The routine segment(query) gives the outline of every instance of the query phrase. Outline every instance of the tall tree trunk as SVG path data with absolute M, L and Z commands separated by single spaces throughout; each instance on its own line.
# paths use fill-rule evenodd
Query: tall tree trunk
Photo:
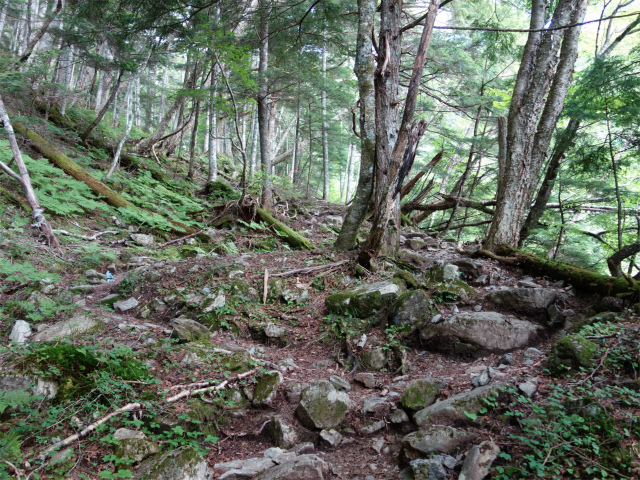
M 346 190 L 345 203 L 348 203 L 350 201 L 352 192 L 352 180 L 354 176 L 355 154 L 355 145 L 350 142 L 349 148 L 350 152 L 349 159 L 350 157 L 349 165 L 347 173 L 347 181 Z
M 161 100 L 159 113 L 158 120 L 159 121 L 164 118 L 166 105 L 166 92 L 168 84 L 169 74 L 169 70 L 168 65 L 165 65 L 163 75 L 161 91 Z
M 262 185 L 262 192 L 261 205 L 267 212 L 271 212 L 273 205 L 273 198 L 271 174 L 272 167 L 271 163 L 272 151 L 272 130 L 270 126 L 273 122 L 271 117 L 273 116 L 272 111 L 276 106 L 269 103 L 268 80 L 267 76 L 269 53 L 269 19 L 271 12 L 271 2 L 268 0 L 262 0 L 260 3 L 261 7 L 259 39 L 260 43 L 259 50 L 259 80 L 257 100 L 258 108 L 258 118 L 260 141 L 261 165 L 263 174 Z
M 115 84 L 113 88 L 110 96 L 98 114 L 96 118 L 89 126 L 84 133 L 80 137 L 82 142 L 85 144 L 89 136 L 95 128 L 100 122 L 103 118 L 110 105 L 114 100 L 116 96 L 121 83 L 123 74 L 123 70 L 120 70 L 116 79 Z
M 193 180 L 194 176 L 195 166 L 195 162 L 197 143 L 197 135 L 199 120 L 200 108 L 200 104 L 199 100 L 195 100 L 195 113 L 194 126 L 193 126 L 190 144 L 190 148 L 189 167 L 187 177 L 189 180 Z
M 417 123 L 413 120 L 423 70 L 437 12 L 440 4 L 440 0 L 431 0 L 421 37 L 416 54 L 403 111 L 400 127 L 395 128 L 398 103 L 399 69 L 402 37 L 400 27 L 401 10 L 399 4 L 392 4 L 390 0 L 383 0 L 381 6 L 381 28 L 379 45 L 378 68 L 375 75 L 376 99 L 376 183 L 374 195 L 374 206 L 373 227 L 358 257 L 358 263 L 368 269 L 379 253 L 397 249 L 400 214 L 400 193 L 405 175 L 408 174 L 413 163 L 419 140 L 425 128 L 424 121 Z
M 44 215 L 44 210 L 40 205 L 31 183 L 30 177 L 21 154 L 14 132 L 12 125 L 4 106 L 2 98 L 0 96 L 0 120 L 7 134 L 15 161 L 18 168 L 19 174 L 14 173 L 7 165 L 0 161 L 0 166 L 4 171 L 21 184 L 28 203 L 32 210 L 32 218 L 34 222 L 33 226 L 38 228 L 47 239 L 48 244 L 57 248 L 60 246 L 58 241 Z
M 108 181 L 119 165 L 120 157 L 123 147 L 132 127 L 133 121 L 133 85 L 130 81 L 127 87 L 125 102 L 126 108 L 125 114 L 126 116 L 125 132 L 118 145 L 111 165 L 104 179 L 105 182 Z
M 326 81 L 327 59 L 327 53 L 326 40 L 324 41 L 322 52 L 322 68 L 323 88 L 321 93 L 322 115 L 322 133 L 323 155 L 323 172 L 324 176 L 323 189 L 323 200 L 328 201 L 329 197 L 330 177 L 329 155 L 328 138 L 327 111 L 327 98 Z
M 55 8 L 51 15 L 46 18 L 39 32 L 35 36 L 27 45 L 25 50 L 21 56 L 19 60 L 20 63 L 23 63 L 27 61 L 33 52 L 34 49 L 38 43 L 42 38 L 47 31 L 51 23 L 61 10 L 63 7 L 63 0 L 58 0 Z
M 73 59 L 74 53 L 74 49 L 73 45 L 69 45 L 69 47 L 66 52 L 64 52 L 65 57 L 66 57 L 64 69 L 65 72 L 64 77 L 64 87 L 62 91 L 62 99 L 60 111 L 61 115 L 65 115 L 67 106 L 68 98 L 68 93 L 71 89 L 72 71 Z
M 217 144 L 217 112 L 215 107 L 215 103 L 217 84 L 216 68 L 214 64 L 212 71 L 212 77 L 211 94 L 209 110 L 210 123 L 208 133 L 208 163 L 209 165 L 207 183 L 217 181 L 217 155 L 218 151 Z
M 350 143 L 348 148 L 347 155 L 347 162 L 345 166 L 344 175 L 341 175 L 340 196 L 340 203 L 345 203 L 345 198 L 347 198 L 348 192 L 348 185 L 350 181 L 350 173 L 352 157 L 352 144 Z
M 9 0 L 4 0 L 2 9 L 0 12 L 0 42 L 1 44 L 2 37 L 4 30 L 5 21 L 6 19 Z
M 338 250 L 347 250 L 356 247 L 358 230 L 364 219 L 370 206 L 373 190 L 375 155 L 375 93 L 373 76 L 375 65 L 371 52 L 371 38 L 373 34 L 375 10 L 377 4 L 376 0 L 358 0 L 358 27 L 355 66 L 354 71 L 358 79 L 360 142 L 361 155 L 358 182 L 353 201 L 346 215 L 339 235 L 334 246 Z
M 249 179 L 251 179 L 255 176 L 257 158 L 258 146 L 259 133 L 258 128 L 258 114 L 256 109 L 252 117 L 252 130 L 251 153 L 249 165 Z
M 577 51 L 580 26 L 570 28 L 541 32 L 530 32 L 514 89 L 507 125 L 507 147 L 504 176 L 499 180 L 497 206 L 484 247 L 491 250 L 502 244 L 517 245 L 539 172 L 548 148 L 552 133 L 562 109 L 572 77 Z M 551 24 L 557 26 L 581 23 L 586 9 L 586 0 L 560 0 L 555 10 Z M 540 29 L 544 23 L 545 0 L 534 0 L 531 21 L 531 29 Z
M 296 123 L 294 137 L 293 153 L 292 157 L 291 176 L 291 180 L 294 185 L 296 184 L 299 176 L 297 171 L 300 167 L 299 150 L 300 127 L 301 115 L 301 82 L 298 82 L 298 90 L 296 112 Z

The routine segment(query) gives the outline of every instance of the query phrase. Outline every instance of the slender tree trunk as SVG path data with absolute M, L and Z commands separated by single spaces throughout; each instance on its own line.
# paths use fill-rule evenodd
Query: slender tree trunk
M 4 0 L 2 9 L 0 12 L 0 45 L 2 42 L 2 37 L 4 30 L 5 21 L 6 19 L 9 0 Z
M 62 92 L 62 99 L 60 111 L 61 115 L 65 116 L 67 107 L 68 97 L 68 93 L 71 89 L 72 71 L 73 58 L 74 54 L 74 48 L 71 44 L 65 53 L 66 57 L 64 71 L 65 69 L 64 82 L 64 88 Z
M 209 170 L 207 183 L 217 181 L 217 155 L 218 151 L 217 146 L 217 112 L 215 106 L 215 102 L 217 82 L 217 77 L 214 65 L 212 72 L 212 87 L 209 111 L 210 122 L 208 134 L 209 145 L 208 146 L 209 151 L 208 156 Z
M 32 218 L 34 222 L 33 226 L 38 228 L 46 238 L 49 245 L 57 248 L 60 247 L 59 243 L 44 215 L 44 209 L 40 206 L 19 148 L 12 125 L 4 106 L 2 98 L 0 96 L 0 119 L 7 134 L 14 159 L 18 168 L 19 174 L 14 173 L 7 165 L 0 161 L 0 166 L 4 171 L 21 184 L 28 203 L 32 210 Z
M 352 143 L 350 143 L 350 159 L 349 166 L 347 174 L 347 181 L 345 203 L 350 202 L 353 191 L 352 190 L 352 184 L 354 176 L 354 166 L 356 162 L 355 160 L 356 150 L 356 146 Z
M 20 63 L 23 63 L 27 61 L 33 52 L 34 49 L 38 43 L 42 38 L 47 31 L 51 23 L 61 10 L 63 6 L 63 0 L 58 0 L 55 8 L 51 15 L 44 22 L 39 32 L 35 36 L 27 45 L 25 50 L 21 56 L 19 60 Z
M 95 128 L 100 122 L 103 118 L 110 105 L 114 100 L 116 96 L 122 80 L 123 72 L 124 71 L 120 70 L 109 98 L 103 107 L 98 114 L 96 118 L 89 126 L 85 132 L 80 137 L 82 142 L 85 144 L 89 136 Z
M 249 179 L 252 179 L 255 175 L 257 159 L 259 133 L 258 128 L 259 126 L 257 108 L 254 112 L 252 122 L 252 134 L 251 153 L 249 165 Z
M 259 39 L 260 43 L 259 50 L 260 57 L 259 62 L 259 82 L 257 99 L 258 109 L 258 118 L 260 141 L 261 165 L 263 174 L 262 185 L 262 194 L 261 205 L 267 212 L 271 212 L 273 205 L 273 197 L 271 176 L 272 164 L 271 166 L 272 148 L 272 130 L 269 126 L 273 123 L 272 116 L 272 111 L 276 106 L 269 104 L 268 80 L 267 76 L 269 53 L 269 18 L 271 14 L 271 2 L 268 0 L 262 0 L 260 3 L 262 10 L 260 18 L 260 24 Z
M 336 250 L 348 250 L 354 248 L 356 244 L 358 231 L 368 211 L 372 197 L 374 176 L 376 131 L 375 126 L 375 99 L 374 76 L 375 64 L 371 54 L 371 37 L 373 33 L 375 12 L 377 4 L 375 0 L 358 0 L 358 27 L 355 66 L 354 71 L 358 79 L 359 105 L 360 147 L 361 152 L 358 183 L 353 201 L 346 215 L 339 235 L 335 244 Z
M 327 69 L 327 53 L 326 40 L 324 41 L 322 52 L 322 68 L 323 88 L 321 93 L 322 115 L 322 133 L 323 155 L 323 172 L 324 176 L 323 189 L 323 200 L 328 201 L 329 197 L 330 177 L 329 155 L 328 138 L 327 109 L 326 71 Z
M 350 182 L 350 174 L 352 158 L 352 144 L 350 143 L 348 148 L 347 155 L 347 162 L 345 168 L 344 175 L 344 179 L 341 183 L 340 196 L 340 203 L 344 203 L 347 201 L 344 199 L 348 198 L 348 186 Z
M 189 180 L 193 180 L 194 176 L 195 164 L 196 151 L 197 145 L 197 135 L 199 120 L 200 106 L 200 102 L 197 100 L 195 100 L 195 113 L 194 126 L 193 126 L 190 144 L 190 150 L 189 167 L 187 177 Z
M 564 29 L 547 31 L 543 34 L 539 32 L 530 32 L 514 90 L 507 125 L 507 147 L 503 185 L 499 184 L 496 211 L 484 247 L 491 250 L 502 244 L 513 246 L 518 244 L 520 232 L 524 223 L 538 175 L 548 148 L 552 133 L 562 109 L 572 77 L 576 58 L 580 26 Z M 567 25 L 582 22 L 586 8 L 586 0 L 560 0 L 553 15 L 552 25 Z M 539 29 L 544 25 L 545 0 L 534 0 L 530 29 Z
M 131 130 L 133 122 L 133 85 L 130 81 L 127 88 L 125 99 L 126 111 L 126 121 L 125 132 L 118 145 L 111 165 L 104 179 L 105 182 L 109 180 L 118 167 L 123 146 Z
M 166 105 L 166 92 L 168 84 L 169 72 L 168 65 L 165 65 L 164 70 L 161 91 L 161 98 L 160 109 L 159 113 L 158 120 L 159 121 L 164 118 Z

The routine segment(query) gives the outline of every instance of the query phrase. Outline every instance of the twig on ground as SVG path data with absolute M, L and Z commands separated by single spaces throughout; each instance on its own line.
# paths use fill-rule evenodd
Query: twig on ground
M 195 394 L 206 392 L 213 391 L 221 390 L 225 388 L 230 384 L 257 372 L 259 369 L 252 369 L 252 370 L 239 374 L 235 377 L 231 379 L 224 381 L 218 385 L 214 386 L 211 386 L 194 390 L 185 390 L 171 397 L 166 400 L 167 403 L 173 403 L 183 398 L 191 396 Z
M 342 265 L 349 262 L 349 260 L 344 260 L 340 261 L 323 265 L 319 265 L 315 266 L 298 269 L 296 269 L 281 273 L 273 274 L 270 276 L 277 277 L 282 277 L 300 274 L 304 274 L 335 267 Z
M 201 230 L 197 232 L 183 237 L 178 238 L 162 244 L 155 247 L 157 249 L 165 247 L 178 242 L 192 238 L 202 233 L 202 230 Z
M 118 231 L 113 231 L 109 230 L 101 232 L 98 232 L 90 236 L 86 235 L 76 234 L 65 230 L 57 229 L 53 231 L 55 233 L 82 239 L 91 241 L 95 240 L 100 236 L 107 234 L 116 234 L 121 233 Z
M 17 480 L 21 480 L 22 479 L 21 474 L 23 471 L 19 469 L 13 464 L 10 462 L 6 460 L 4 460 L 2 461 L 15 471 L 14 472 Z

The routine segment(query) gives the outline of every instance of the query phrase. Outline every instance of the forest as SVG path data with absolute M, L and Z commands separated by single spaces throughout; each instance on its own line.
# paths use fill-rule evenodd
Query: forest
M 0 478 L 135 478 L 148 480 L 263 479 L 435 479 L 636 478 L 640 475 L 640 179 L 636 175 L 640 157 L 640 6 L 636 0 L 147 0 L 0 0 Z

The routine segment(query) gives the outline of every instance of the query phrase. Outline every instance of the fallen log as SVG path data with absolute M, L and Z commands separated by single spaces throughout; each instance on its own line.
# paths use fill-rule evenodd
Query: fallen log
M 287 243 L 293 247 L 304 250 L 314 250 L 316 247 L 306 239 L 297 233 L 292 229 L 281 222 L 278 221 L 262 208 L 257 208 L 257 214 L 260 218 L 263 221 L 273 228 L 277 232 L 278 232 Z
M 596 293 L 602 295 L 620 295 L 640 292 L 640 283 L 632 280 L 632 286 L 626 278 L 618 278 L 596 273 L 592 271 L 553 260 L 544 259 L 529 253 L 522 252 L 512 247 L 501 245 L 495 250 L 497 255 L 491 258 L 501 261 L 501 256 L 508 257 L 508 263 L 517 265 L 524 270 L 531 273 L 548 276 L 555 279 L 562 280 L 585 292 Z
M 144 211 L 133 204 L 94 177 L 66 155 L 52 147 L 48 142 L 34 131 L 28 129 L 23 123 L 15 122 L 14 127 L 16 132 L 20 133 L 23 137 L 31 141 L 31 146 L 46 158 L 52 162 L 73 178 L 86 184 L 97 195 L 103 197 L 104 201 L 110 205 L 117 208 L 127 208 L 135 210 Z M 169 219 L 167 220 L 175 227 L 174 231 L 188 234 L 197 232 L 195 229 L 180 222 Z

